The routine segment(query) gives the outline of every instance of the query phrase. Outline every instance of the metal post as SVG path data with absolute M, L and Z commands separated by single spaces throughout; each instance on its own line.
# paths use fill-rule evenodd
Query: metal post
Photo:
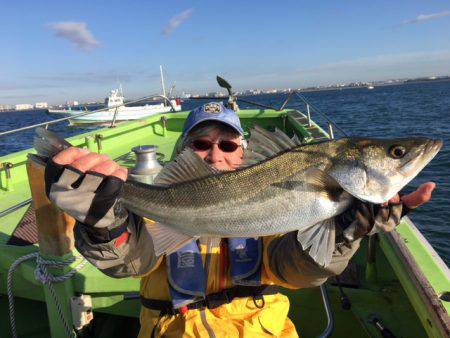
M 101 153 L 102 149 L 102 143 L 103 135 L 101 134 L 96 134 L 95 137 L 95 141 L 96 139 L 98 149 L 98 153 Z
M 309 104 L 306 104 L 307 112 L 308 122 L 308 126 L 310 127 L 312 126 L 311 121 L 310 108 Z
M 167 125 L 166 127 L 167 119 L 165 116 L 162 116 L 160 120 L 161 124 L 162 122 L 163 130 L 163 135 L 161 136 L 166 136 L 166 131 Z
M 164 81 L 163 72 L 162 65 L 160 65 L 161 82 L 162 86 L 162 90 L 163 96 L 166 96 L 165 85 Z
M 330 336 L 333 330 L 334 326 L 333 320 L 333 316 L 328 296 L 327 291 L 325 284 L 322 284 L 320 287 L 321 294 L 326 313 L 327 317 L 327 326 L 323 332 L 319 335 L 319 338 L 326 338 Z
M 329 135 L 330 139 L 334 139 L 333 127 L 331 123 L 328 123 Z
M 4 168 L 3 169 L 5 170 L 5 178 L 6 176 L 5 183 L 6 183 L 5 186 L 6 191 L 12 191 L 13 189 L 12 180 L 11 169 L 13 168 L 13 164 L 10 162 L 6 162 L 1 164 L 0 165 L 0 169 Z
M 117 116 L 118 112 L 118 107 L 119 109 L 118 105 L 115 109 L 115 110 L 112 122 L 111 123 L 110 128 L 114 128 L 115 126 Z
M 11 207 L 4 210 L 0 211 L 0 218 L 5 216 L 27 205 L 31 203 L 32 199 L 30 198 Z

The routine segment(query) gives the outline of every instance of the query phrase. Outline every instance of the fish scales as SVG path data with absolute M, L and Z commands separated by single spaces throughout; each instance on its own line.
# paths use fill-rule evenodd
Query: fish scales
M 256 237 L 297 231 L 297 238 L 304 250 L 309 250 L 311 258 L 324 267 L 330 263 L 334 248 L 335 230 L 334 217 L 349 208 L 355 198 L 372 203 L 382 203 L 395 195 L 423 169 L 442 147 L 442 141 L 421 138 L 374 139 L 348 138 L 298 146 L 285 135 L 279 140 L 277 135 L 254 128 L 249 143 L 249 149 L 254 142 L 254 156 L 249 156 L 247 167 L 230 172 L 215 172 L 189 148 L 182 152 L 174 162 L 165 166 L 159 176 L 161 185 L 151 186 L 126 181 L 124 185 L 123 206 L 137 215 L 150 218 L 157 222 L 148 228 L 153 239 L 156 255 L 171 253 L 189 241 L 202 236 L 221 237 Z M 39 155 L 50 157 L 71 145 L 48 130 L 38 128 L 35 145 Z M 271 150 L 263 145 L 267 138 L 272 139 Z M 276 148 L 281 144 L 290 144 L 286 147 Z
M 182 207 L 215 205 L 223 201 L 236 200 L 247 200 L 259 194 L 258 189 L 265 189 L 272 184 L 287 180 L 295 173 L 323 163 L 329 165 L 330 156 L 325 151 L 335 148 L 338 143 L 325 142 L 320 144 L 312 145 L 310 150 L 304 151 L 300 148 L 295 148 L 280 155 L 253 166 L 203 178 L 195 179 L 191 181 L 178 183 L 168 187 L 151 187 L 132 182 L 126 184 L 125 191 L 125 199 L 129 200 L 131 205 L 132 199 L 140 203 L 144 200 L 148 207 L 153 206 L 157 207 L 170 206 Z M 137 197 L 137 191 L 141 191 Z M 325 154 L 327 156 L 319 156 Z
M 305 152 L 298 147 L 257 165 L 244 169 L 177 184 L 163 188 L 150 188 L 132 183 L 126 185 L 125 198 L 126 207 L 157 221 L 169 224 L 177 224 L 182 223 L 189 228 L 188 232 L 201 231 L 202 235 L 230 235 L 230 230 L 236 232 L 238 236 L 245 234 L 249 235 L 274 234 L 279 232 L 281 228 L 290 231 L 298 227 L 300 217 L 305 225 L 311 225 L 325 216 L 316 207 L 301 208 L 302 204 L 309 200 L 315 200 L 318 206 L 322 203 L 319 190 L 308 193 L 311 187 L 299 186 L 295 189 L 287 189 L 281 185 L 275 185 L 283 182 L 287 185 L 295 185 L 295 180 L 303 180 L 304 172 L 312 166 L 324 168 L 330 165 L 330 156 L 315 156 L 307 161 L 311 153 L 324 154 L 331 149 L 344 142 L 314 144 Z M 135 186 L 140 186 L 141 193 L 132 190 Z M 141 205 L 140 210 L 136 209 L 136 205 Z M 173 207 L 173 212 L 166 213 Z M 241 224 L 247 224 L 243 229 Z M 333 207 L 332 213 L 337 212 Z

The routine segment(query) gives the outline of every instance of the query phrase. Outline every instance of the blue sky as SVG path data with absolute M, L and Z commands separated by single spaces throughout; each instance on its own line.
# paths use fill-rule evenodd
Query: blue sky
M 177 92 L 203 92 L 217 89 L 214 75 L 219 74 L 230 80 L 236 89 L 298 87 L 353 81 L 366 81 L 419 76 L 450 75 L 450 3 L 446 1 L 240 1 L 61 1 L 3 1 L 1 5 L 2 19 L 0 23 L 0 104 L 31 103 L 38 101 L 61 103 L 67 100 L 100 100 L 121 81 L 126 98 L 136 98 L 160 91 L 159 76 L 159 64 L 164 66 L 168 86 L 175 82 Z

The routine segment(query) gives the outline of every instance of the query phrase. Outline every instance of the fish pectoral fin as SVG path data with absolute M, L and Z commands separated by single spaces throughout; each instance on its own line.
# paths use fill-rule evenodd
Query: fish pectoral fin
M 154 223 L 147 227 L 152 238 L 154 249 L 156 256 L 160 256 L 164 254 L 168 255 L 176 251 L 190 241 L 195 240 L 196 238 L 182 233 L 166 225 L 159 223 Z
M 218 170 L 212 167 L 202 159 L 190 148 L 187 148 L 177 156 L 175 160 L 164 166 L 164 167 L 154 180 L 154 184 L 159 185 L 171 185 L 177 183 L 189 181 L 203 177 L 209 176 L 218 173 Z
M 309 250 L 308 254 L 316 263 L 326 268 L 330 264 L 333 253 L 335 249 L 335 223 L 334 218 L 330 218 L 314 225 L 304 230 L 299 230 L 297 234 L 297 239 L 304 250 Z
M 344 191 L 344 189 L 340 186 L 338 182 L 324 171 L 317 168 L 311 168 L 306 171 L 305 176 L 307 184 L 312 187 L 318 191 L 328 199 L 334 201 L 338 201 Z

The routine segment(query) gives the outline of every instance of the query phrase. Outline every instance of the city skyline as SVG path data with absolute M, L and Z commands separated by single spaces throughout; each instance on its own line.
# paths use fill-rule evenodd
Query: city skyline
M 234 94 L 240 96 L 253 95 L 268 94 L 287 93 L 291 91 L 302 91 L 304 92 L 313 91 L 346 89 L 357 88 L 366 88 L 373 89 L 375 85 L 378 87 L 394 85 L 400 85 L 410 83 L 437 81 L 450 81 L 450 75 L 443 75 L 439 76 L 430 76 L 415 78 L 389 79 L 378 81 L 342 83 L 342 82 L 328 85 L 324 85 L 295 88 L 251 88 L 238 90 L 234 90 Z M 25 103 L 5 104 L 0 103 L 0 111 L 16 110 L 45 109 L 53 107 L 59 107 L 70 106 L 74 107 L 78 106 L 101 105 L 104 101 L 104 97 L 91 101 L 83 100 L 82 98 L 66 100 L 63 102 L 48 104 L 48 102 Z M 215 91 L 195 92 L 183 92 L 170 95 L 170 98 L 182 98 L 186 99 L 204 97 L 215 97 L 226 98 L 228 94 L 225 89 L 221 88 Z M 141 99 L 143 98 L 126 98 L 126 101 Z
M 125 5 L 117 1 L 66 3 L 50 1 L 44 6 L 36 3 L 18 4 L 7 4 L 4 9 L 5 20 L 0 23 L 0 28 L 9 34 L 0 36 L 0 41 L 9 51 L 0 55 L 0 104 L 39 102 L 59 103 L 69 100 L 97 101 L 120 83 L 124 86 L 126 97 L 140 97 L 160 92 L 159 65 L 164 65 L 167 87 L 175 83 L 177 92 L 203 92 L 218 91 L 215 76 L 220 75 L 230 80 L 237 91 L 252 88 L 295 88 L 361 81 L 368 82 L 397 78 L 410 78 L 450 74 L 450 43 L 446 37 L 450 29 L 450 9 L 444 1 L 426 3 L 417 1 L 364 3 L 353 1 L 339 4 L 287 1 L 282 3 L 253 2 L 225 4 L 194 1 L 173 4 L 137 2 Z

